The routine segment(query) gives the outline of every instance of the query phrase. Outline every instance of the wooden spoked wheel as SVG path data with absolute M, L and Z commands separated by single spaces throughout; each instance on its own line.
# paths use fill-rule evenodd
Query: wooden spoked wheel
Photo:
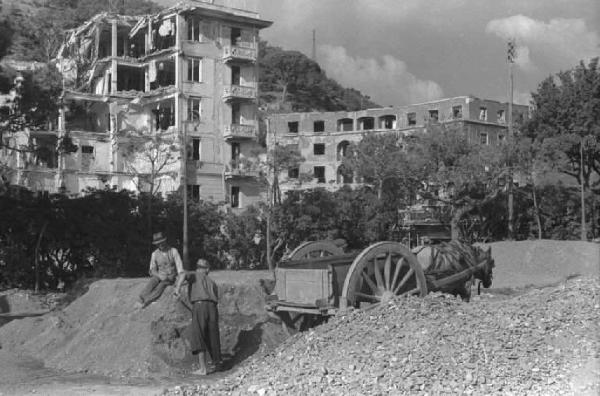
M 327 241 L 308 241 L 301 244 L 292 251 L 289 256 L 289 260 L 298 260 L 305 259 L 316 258 L 334 255 L 340 255 L 344 253 L 342 249 L 331 242 Z
M 354 260 L 345 279 L 340 302 L 342 309 L 344 304 L 358 308 L 365 305 L 381 303 L 386 303 L 396 296 L 408 296 L 413 295 L 424 296 L 428 293 L 424 273 L 415 255 L 403 244 L 396 242 L 379 242 L 363 250 Z

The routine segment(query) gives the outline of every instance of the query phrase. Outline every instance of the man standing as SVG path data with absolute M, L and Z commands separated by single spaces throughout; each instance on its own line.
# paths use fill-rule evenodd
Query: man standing
M 214 366 L 218 370 L 221 363 L 220 336 L 219 331 L 217 302 L 218 304 L 218 289 L 216 284 L 208 275 L 210 268 L 207 260 L 203 259 L 198 259 L 195 272 L 187 272 L 183 275 L 179 276 L 175 288 L 175 296 L 179 297 L 180 289 L 184 279 L 187 279 L 189 283 L 189 300 L 192 305 L 192 321 L 187 332 L 191 347 L 192 353 L 198 355 L 199 365 L 199 369 L 192 374 L 203 375 L 208 374 L 207 356 L 206 351 L 210 353 L 211 359 Z
M 142 291 L 139 297 L 140 301 L 135 304 L 139 308 L 143 308 L 160 297 L 167 286 L 174 284 L 178 274 L 184 273 L 182 259 L 181 258 L 176 248 L 169 246 L 166 238 L 161 231 L 153 235 L 153 245 L 158 247 L 152 254 L 149 268 L 150 280 Z

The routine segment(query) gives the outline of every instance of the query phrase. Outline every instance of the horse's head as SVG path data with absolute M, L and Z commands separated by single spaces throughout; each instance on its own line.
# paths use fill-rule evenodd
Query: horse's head
M 480 264 L 484 263 L 480 268 L 480 270 L 475 273 L 475 277 L 481 280 L 484 288 L 489 288 L 492 284 L 493 272 L 493 268 L 495 265 L 491 252 L 491 246 L 486 250 L 477 247 L 478 255 L 478 263 Z

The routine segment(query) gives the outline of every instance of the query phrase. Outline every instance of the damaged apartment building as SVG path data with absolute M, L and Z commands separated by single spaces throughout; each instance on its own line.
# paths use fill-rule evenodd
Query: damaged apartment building
M 462 96 L 406 106 L 369 109 L 353 112 L 319 112 L 276 114 L 269 116 L 268 146 L 272 146 L 276 144 L 296 147 L 304 159 L 298 168 L 284 170 L 279 176 L 281 191 L 322 187 L 333 190 L 345 185 L 355 186 L 358 181 L 356 177 L 343 172 L 341 168 L 343 158 L 349 145 L 360 141 L 365 133 L 397 133 L 399 137 L 421 133 L 431 124 L 447 124 L 459 133 L 464 133 L 470 140 L 486 145 L 498 144 L 508 135 L 508 103 L 481 99 L 470 96 Z M 529 114 L 529 106 L 513 105 L 513 124 L 520 124 Z M 312 175 L 312 180 L 303 180 L 303 175 Z
M 44 183 L 44 190 L 55 191 L 61 188 L 75 195 L 89 187 L 100 188 L 109 187 L 166 194 L 178 190 L 183 180 L 187 181 L 188 192 L 192 197 L 230 203 L 234 208 L 248 205 L 261 199 L 261 189 L 255 174 L 239 169 L 240 159 L 256 151 L 258 125 L 256 104 L 258 83 L 257 62 L 259 31 L 271 25 L 257 14 L 256 0 L 208 0 L 182 2 L 157 14 L 144 16 L 128 16 L 105 13 L 97 15 L 70 33 L 68 40 L 59 52 L 57 63 L 64 77 L 65 86 L 56 134 L 59 139 L 68 135 L 78 150 L 68 154 L 59 154 L 52 179 Z M 187 152 L 187 161 L 182 161 L 183 152 Z

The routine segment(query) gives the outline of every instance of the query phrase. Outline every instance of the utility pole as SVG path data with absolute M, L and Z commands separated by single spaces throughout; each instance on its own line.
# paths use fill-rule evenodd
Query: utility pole
M 583 147 L 584 139 L 582 135 L 580 142 L 580 174 L 581 196 L 581 240 L 586 242 L 587 238 L 586 222 L 585 211 L 585 196 L 584 175 L 583 169 L 584 163 L 583 158 L 584 152 Z
M 183 254 L 183 265 L 186 270 L 189 270 L 189 255 L 188 226 L 188 207 L 187 200 L 188 202 L 187 179 L 187 126 L 183 125 L 182 150 L 182 174 L 181 178 L 182 187 L 183 215 L 183 246 L 182 250 Z
M 514 139 L 513 124 L 513 112 L 512 108 L 513 96 L 513 66 L 516 53 L 515 40 L 511 38 L 508 42 L 507 60 L 508 62 L 509 85 L 508 118 L 507 116 L 508 124 L 508 139 Z M 512 161 L 509 160 L 508 169 L 507 185 L 508 205 L 508 240 L 514 240 L 514 208 L 513 185 L 513 176 Z

